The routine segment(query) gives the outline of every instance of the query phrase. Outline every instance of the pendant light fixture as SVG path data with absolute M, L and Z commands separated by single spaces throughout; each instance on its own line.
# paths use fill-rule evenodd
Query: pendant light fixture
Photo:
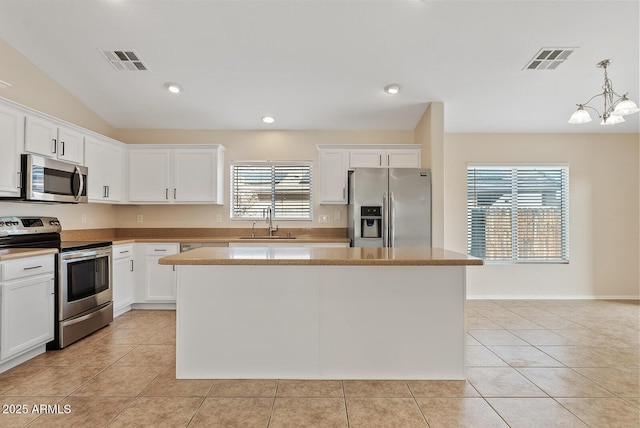
M 607 74 L 607 68 L 611 62 L 608 58 L 599 62 L 596 66 L 604 69 L 604 83 L 602 87 L 603 92 L 593 96 L 586 102 L 582 104 L 577 104 L 578 108 L 572 115 L 568 122 L 571 124 L 581 124 L 591 122 L 592 118 L 586 108 L 594 110 L 602 120 L 600 125 L 614 125 L 625 121 L 624 116 L 636 113 L 640 110 L 636 104 L 627 98 L 628 92 L 621 96 L 613 90 L 612 83 Z M 596 108 L 588 105 L 591 101 L 600 96 L 604 98 L 604 106 L 602 115 Z

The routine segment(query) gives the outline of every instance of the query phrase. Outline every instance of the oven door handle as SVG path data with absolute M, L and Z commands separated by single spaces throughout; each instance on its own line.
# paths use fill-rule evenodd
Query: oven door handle
M 79 251 L 74 251 L 67 253 L 62 253 L 61 258 L 62 262 L 69 260 L 88 259 L 92 259 L 104 257 L 111 257 L 112 254 L 110 249 L 105 250 L 101 250 Z
M 77 173 L 79 178 L 79 186 L 78 193 L 74 196 L 77 202 L 80 198 L 84 189 L 84 179 L 82 174 L 78 166 L 76 164 L 75 169 L 75 173 Z

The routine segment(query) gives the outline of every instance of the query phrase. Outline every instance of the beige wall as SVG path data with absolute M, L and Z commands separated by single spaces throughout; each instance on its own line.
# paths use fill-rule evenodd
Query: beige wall
M 8 88 L 0 89 L 0 96 L 63 120 L 104 135 L 109 136 L 113 133 L 113 128 L 50 77 L 46 75 L 25 57 L 0 38 L 0 79 L 11 84 Z
M 251 221 L 229 221 L 229 165 L 231 161 L 256 160 L 303 160 L 312 161 L 314 174 L 318 175 L 318 159 L 317 144 L 413 144 L 413 131 L 239 131 L 211 130 L 130 130 L 120 129 L 115 132 L 115 139 L 131 144 L 220 144 L 225 146 L 225 187 L 224 206 L 199 205 L 179 206 L 151 206 L 145 205 L 116 207 L 116 222 L 119 227 L 251 227 Z M 319 205 L 319 181 L 314 179 L 314 220 L 305 222 L 293 221 L 276 223 L 282 227 L 346 227 L 346 205 Z M 329 215 L 330 223 L 318 223 L 319 215 Z M 136 217 L 143 214 L 143 223 L 138 223 Z M 222 216 L 222 222 L 216 222 L 218 215 Z
M 445 230 L 445 247 L 466 253 L 466 168 L 468 163 L 568 163 L 570 170 L 570 263 L 566 265 L 556 264 L 522 264 L 514 265 L 496 264 L 467 269 L 468 295 L 485 297 L 498 296 L 560 296 L 564 297 L 583 296 L 639 296 L 639 197 L 638 134 L 447 134 L 445 147 L 446 203 Z
M 6 88 L 0 88 L 0 96 L 55 117 L 108 136 L 113 133 L 113 128 L 52 79 L 43 73 L 32 63 L 0 38 L 0 79 L 12 85 Z M 115 221 L 114 211 L 112 207 L 107 205 L 56 205 L 0 202 L 0 216 L 21 215 L 36 215 L 57 216 L 61 221 L 65 229 L 100 228 L 107 228 L 114 227 Z

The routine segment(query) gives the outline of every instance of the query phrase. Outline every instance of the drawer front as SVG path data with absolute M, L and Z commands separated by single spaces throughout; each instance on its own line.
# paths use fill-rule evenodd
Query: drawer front
M 125 245 L 119 245 L 113 246 L 112 253 L 113 251 L 113 259 L 115 260 L 124 258 L 128 258 L 132 257 L 134 253 L 132 244 L 129 244 Z
M 4 262 L 2 268 L 2 281 L 5 281 L 22 278 L 49 273 L 53 273 L 55 264 L 54 259 L 54 255 L 42 256 L 30 257 Z
M 164 256 L 173 254 L 177 254 L 179 252 L 179 248 L 178 244 L 146 244 L 146 255 L 160 256 Z

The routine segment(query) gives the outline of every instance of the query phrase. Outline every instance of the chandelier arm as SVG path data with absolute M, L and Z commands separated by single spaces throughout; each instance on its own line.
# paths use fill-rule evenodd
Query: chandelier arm
M 595 111 L 599 118 L 603 117 L 602 116 L 597 109 L 591 106 L 584 104 L 582 104 L 583 109 L 584 108 L 588 108 L 594 111 Z

